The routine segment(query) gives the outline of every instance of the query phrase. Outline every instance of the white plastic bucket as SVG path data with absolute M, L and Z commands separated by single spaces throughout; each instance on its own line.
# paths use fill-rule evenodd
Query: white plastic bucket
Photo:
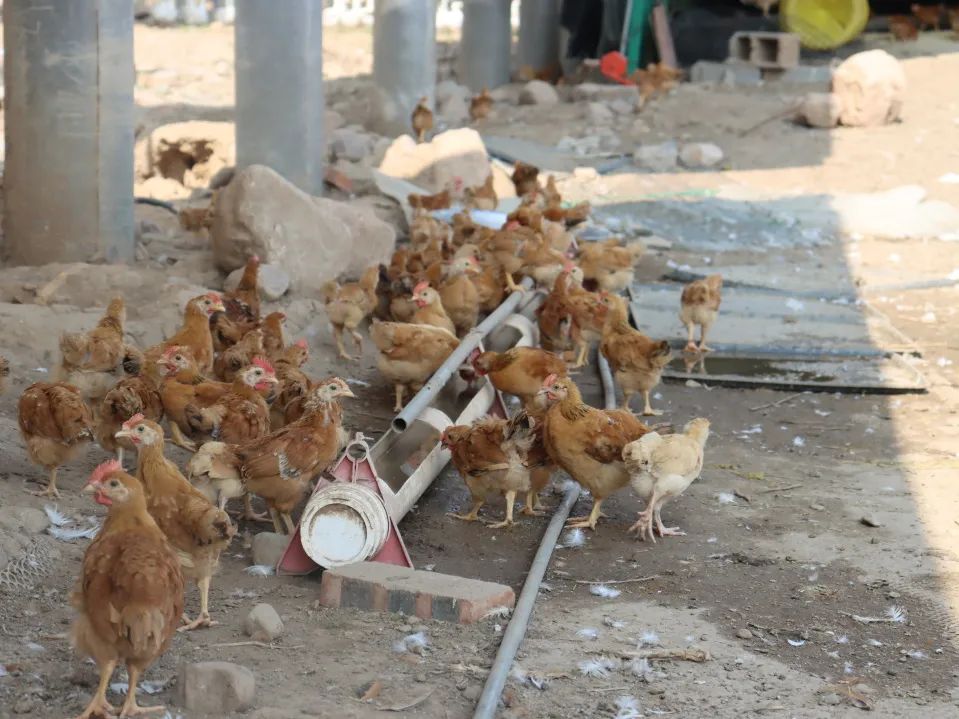
M 301 543 L 306 554 L 321 567 L 328 568 L 352 564 L 370 559 L 377 554 L 384 544 L 390 531 L 389 516 L 381 498 L 368 488 L 357 484 L 335 483 L 317 492 L 309 501 L 301 518 L 300 533 Z

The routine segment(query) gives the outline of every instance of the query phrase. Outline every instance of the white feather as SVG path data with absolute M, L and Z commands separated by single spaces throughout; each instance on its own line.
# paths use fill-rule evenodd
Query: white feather
M 577 636 L 584 639 L 594 640 L 598 638 L 599 634 L 598 630 L 594 628 L 588 627 L 578 629 Z
M 60 512 L 56 506 L 48 504 L 44 506 L 44 510 L 51 524 L 59 527 L 72 522 L 67 516 Z
M 907 620 L 907 616 L 904 608 L 897 606 L 893 606 L 888 608 L 886 613 L 890 620 L 896 623 L 905 623 Z
M 736 504 L 736 499 L 734 494 L 727 492 L 722 492 L 717 495 L 717 499 L 720 504 Z
M 397 653 L 404 653 L 408 652 L 412 653 L 421 654 L 428 648 L 429 642 L 428 638 L 423 631 L 408 635 L 402 639 L 393 643 L 393 651 Z
M 578 548 L 584 546 L 586 542 L 586 536 L 582 529 L 578 528 L 575 528 L 566 533 L 563 539 L 563 545 L 567 548 Z
M 250 575 L 257 576 L 271 576 L 275 574 L 275 568 L 270 565 L 252 565 L 245 568 L 245 572 Z
M 635 697 L 626 695 L 618 697 L 614 702 L 617 710 L 615 719 L 639 719 L 643 716 L 640 712 L 640 707 L 639 702 Z
M 803 646 L 806 642 L 805 640 L 797 639 L 798 640 L 791 639 L 787 639 L 789 644 L 794 647 L 799 647 Z
M 646 631 L 648 632 L 644 632 L 640 638 L 640 646 L 655 646 L 660 643 L 660 639 L 656 633 L 651 631 Z
M 606 616 L 603 620 L 603 624 L 608 627 L 615 629 L 621 629 L 625 627 L 626 623 L 622 621 L 613 619 L 614 618 Z
M 605 598 L 615 598 L 621 595 L 621 591 L 604 584 L 596 584 L 590 586 L 590 592 L 591 594 Z
M 91 539 L 96 536 L 99 531 L 99 525 L 93 525 L 86 527 L 64 527 L 51 524 L 47 529 L 47 533 L 60 541 L 71 542 L 80 539 Z
M 620 668 L 620 661 L 609 657 L 599 657 L 593 659 L 583 660 L 578 663 L 578 668 L 581 674 L 593 678 L 605 678 L 609 676 L 610 671 Z

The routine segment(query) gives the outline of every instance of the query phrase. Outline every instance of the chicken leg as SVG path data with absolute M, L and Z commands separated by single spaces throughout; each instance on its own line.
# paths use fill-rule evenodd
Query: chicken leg
M 580 368 L 589 364 L 588 357 L 589 345 L 587 342 L 583 342 L 578 345 L 576 360 L 573 365 L 574 370 Z
M 588 528 L 595 531 L 596 525 L 600 517 L 604 516 L 601 511 L 601 506 L 603 502 L 603 498 L 595 498 L 590 514 L 586 517 L 568 518 L 566 524 L 566 528 Z
M 661 416 L 664 412 L 661 410 L 655 410 L 651 407 L 650 398 L 650 390 L 643 390 L 644 402 L 643 416 Z
M 59 492 L 56 486 L 58 467 L 51 467 L 47 487 L 43 490 L 29 492 L 35 496 L 40 496 L 54 498 L 59 498 L 60 496 Z
M 136 691 L 139 679 L 142 673 L 140 669 L 131 664 L 127 664 L 127 668 L 129 680 L 129 686 L 126 698 L 120 712 L 120 719 L 138 716 L 144 714 L 162 712 L 166 710 L 165 706 L 140 707 L 136 701 Z
M 200 628 L 213 626 L 219 624 L 211 619 L 208 606 L 209 602 L 209 592 L 211 581 L 211 577 L 205 576 L 197 580 L 197 584 L 200 592 L 200 612 L 196 620 L 190 621 L 178 628 L 179 632 L 191 631 Z
M 281 517 L 287 531 L 286 533 L 291 536 L 295 533 L 296 527 L 289 513 L 281 513 Z
M 404 385 L 400 384 L 395 384 L 395 400 L 394 411 L 398 412 L 402 411 L 403 407 L 403 401 L 404 397 L 405 389 Z
M 269 511 L 271 516 L 274 527 L 274 529 L 277 534 L 284 534 L 284 530 L 281 522 L 280 513 L 275 509 L 271 507 Z
M 124 457 L 124 447 L 120 446 L 117 449 L 117 458 L 122 468 Z
M 686 536 L 686 532 L 681 531 L 679 527 L 665 527 L 662 522 L 660 514 L 662 506 L 666 503 L 666 498 L 662 498 L 657 504 L 654 511 L 654 517 L 657 529 L 661 537 L 670 536 Z
M 641 540 L 644 542 L 648 531 L 652 542 L 656 543 L 655 537 L 653 531 L 653 525 L 655 508 L 658 500 L 655 488 L 646 503 L 644 510 L 638 513 L 637 521 L 628 529 L 628 533 L 638 532 Z
M 111 717 L 115 715 L 116 709 L 106 700 L 106 694 L 109 683 L 117 663 L 116 659 L 107 661 L 100 669 L 100 675 L 98 687 L 94 696 L 82 714 L 76 719 L 90 719 L 101 716 Z
M 685 324 L 688 336 L 687 343 L 685 347 L 686 350 L 692 352 L 697 352 L 698 348 L 695 342 L 694 335 L 695 337 L 695 325 L 691 322 Z
M 342 327 L 331 323 L 332 332 L 339 356 L 343 359 L 351 362 L 354 358 L 345 351 L 342 339 Z
M 253 508 L 252 503 L 252 497 L 248 491 L 244 496 L 244 513 L 239 517 L 247 521 L 270 522 L 271 518 L 267 515 L 263 513 L 256 513 Z M 219 508 L 224 510 L 225 502 L 225 498 L 223 498 L 223 505 Z
M 714 350 L 706 344 L 706 335 L 708 330 L 710 326 L 709 324 L 701 324 L 700 327 L 700 343 L 698 349 L 700 353 L 710 352 Z
M 356 346 L 356 349 L 358 354 L 357 359 L 361 359 L 363 352 L 363 340 L 362 335 L 354 328 L 349 329 L 349 330 L 352 337 Z
M 170 441 L 175 445 L 194 453 L 198 450 L 195 443 L 187 438 L 185 436 L 177 423 L 171 420 L 170 423 L 171 437 Z
M 543 516 L 542 505 L 540 502 L 538 494 L 535 490 L 531 489 L 526 492 L 525 504 L 523 508 L 519 511 L 526 516 Z
M 512 526 L 514 522 L 513 517 L 514 505 L 517 493 L 515 490 L 509 490 L 505 492 L 506 508 L 506 518 L 501 522 L 489 525 L 489 529 L 495 529 Z
M 473 500 L 473 504 L 469 513 L 464 515 L 455 513 L 447 513 L 451 516 L 455 518 L 470 522 L 477 521 L 481 521 L 478 515 L 480 509 L 484 503 L 483 499 Z

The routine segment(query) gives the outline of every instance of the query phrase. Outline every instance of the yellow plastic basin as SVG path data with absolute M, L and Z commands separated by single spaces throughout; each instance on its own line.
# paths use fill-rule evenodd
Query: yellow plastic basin
M 781 0 L 779 10 L 781 24 L 784 30 L 798 34 L 803 45 L 811 49 L 820 50 L 834 49 L 851 41 L 863 31 L 869 19 L 869 0 Z

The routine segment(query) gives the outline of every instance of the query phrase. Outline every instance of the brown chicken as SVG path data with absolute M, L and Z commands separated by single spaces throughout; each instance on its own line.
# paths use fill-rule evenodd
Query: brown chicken
M 419 325 L 428 325 L 445 329 L 455 336 L 456 328 L 452 320 L 446 311 L 438 292 L 424 281 L 414 287 L 412 298 L 413 302 L 417 308 L 410 319 L 411 323 Z
M 630 77 L 638 87 L 641 98 L 644 102 L 660 94 L 664 94 L 675 87 L 682 76 L 682 71 L 671 67 L 662 63 L 649 63 L 646 69 L 637 69 Z
M 160 385 L 159 391 L 164 411 L 169 421 L 172 442 L 189 451 L 196 451 L 196 445 L 185 436 L 191 432 L 185 411 L 187 406 L 209 407 L 215 404 L 230 391 L 232 384 L 208 380 L 201 375 L 188 348 L 175 346 L 167 349 L 157 363 L 164 378 Z
M 266 357 L 272 361 L 274 357 L 282 353 L 286 347 L 283 326 L 287 316 L 282 312 L 274 312 L 267 315 L 263 320 L 261 329 L 263 336 L 263 346 Z
M 97 441 L 104 450 L 116 454 L 122 467 L 125 449 L 135 450 L 128 440 L 118 439 L 114 436 L 122 428 L 122 424 L 135 415 L 142 415 L 156 422 L 160 422 L 164 414 L 162 401 L 159 390 L 148 380 L 139 376 L 124 379 L 117 383 L 105 396 L 101 403 L 96 421 L 95 433 Z
M 528 195 L 539 191 L 539 184 L 538 180 L 539 168 L 521 161 L 516 161 L 511 177 L 518 197 L 522 198 Z
M 429 107 L 429 98 L 425 96 L 420 99 L 411 116 L 411 122 L 414 133 L 417 138 L 418 142 L 424 142 L 426 134 L 431 131 L 434 125 L 434 118 L 433 113 Z
M 480 309 L 485 312 L 492 312 L 501 304 L 506 293 L 506 282 L 504 272 L 498 263 L 488 260 L 481 254 L 484 259 L 480 261 L 481 271 L 471 279 L 477 290 Z
M 495 210 L 498 205 L 498 197 L 494 187 L 494 177 L 492 171 L 482 186 L 466 188 L 464 192 L 464 205 L 467 209 L 490 210 Z
M 888 26 L 890 32 L 897 41 L 913 41 L 918 39 L 919 31 L 915 23 L 911 17 L 902 15 L 894 15 L 888 17 Z
M 278 383 L 271 363 L 261 358 L 255 358 L 252 364 L 237 374 L 228 393 L 213 405 L 205 407 L 189 403 L 184 409 L 185 418 L 194 436 L 206 436 L 215 440 L 230 443 L 240 443 L 260 438 L 270 432 L 270 410 L 261 392 L 267 392 Z
M 614 295 L 609 297 L 611 303 L 599 349 L 608 361 L 617 382 L 624 392 L 623 409 L 629 411 L 631 397 L 638 392 L 642 393 L 644 400 L 643 416 L 661 416 L 662 411 L 654 410 L 650 403 L 650 393 L 660 382 L 662 371 L 671 359 L 671 351 L 668 340 L 655 341 L 633 328 L 629 323 L 627 305 L 623 298 Z
M 469 111 L 472 121 L 478 121 L 488 118 L 493 108 L 494 102 L 488 88 L 484 87 L 480 93 L 471 98 Z
M 601 514 L 601 505 L 606 498 L 628 484 L 629 478 L 622 457 L 623 447 L 647 433 L 649 429 L 629 412 L 621 410 L 604 411 L 588 406 L 583 402 L 579 389 L 571 379 L 550 376 L 544 383 L 542 391 L 545 402 L 550 405 L 544 417 L 543 441 L 550 458 L 593 495 L 593 506 L 589 516 L 568 519 L 567 526 L 594 529 Z
M 920 31 L 930 28 L 936 31 L 940 31 L 940 25 L 941 17 L 944 7 L 942 4 L 932 5 L 922 5 L 914 2 L 910 7 L 912 13 L 916 18 L 918 22 Z
M 163 342 L 150 348 L 143 353 L 143 364 L 142 373 L 158 385 L 162 377 L 157 362 L 168 348 L 176 346 L 189 348 L 201 374 L 207 374 L 212 371 L 214 356 L 213 340 L 210 328 L 209 318 L 216 312 L 224 312 L 225 309 L 219 294 L 211 292 L 191 299 L 186 306 L 183 324 L 178 332 Z
M 546 350 L 530 347 L 514 347 L 502 353 L 490 351 L 480 354 L 473 360 L 472 365 L 478 376 L 488 376 L 496 389 L 518 397 L 526 409 L 542 388 L 545 378 L 551 375 L 564 376 L 568 373 L 566 363 L 562 358 Z
M 568 263 L 554 281 L 553 287 L 543 303 L 537 311 L 537 315 L 542 345 L 545 349 L 562 353 L 577 348 L 581 341 L 580 328 L 574 323 L 572 308 L 569 302 L 570 293 L 578 287 L 582 277 L 582 271 L 572 263 Z
M 440 304 L 452 322 L 456 334 L 461 337 L 477 325 L 480 308 L 478 291 L 471 278 L 480 273 L 479 263 L 473 256 L 453 259 L 445 268 L 445 277 L 437 284 L 437 290 L 440 300 Z M 414 321 L 418 315 L 414 314 Z
M 218 497 L 222 505 L 229 498 L 252 492 L 266 501 L 277 533 L 293 533 L 295 529 L 291 514 L 306 494 L 312 480 L 335 460 L 344 442 L 339 398 L 355 396 L 343 379 L 333 377 L 318 384 L 311 392 L 306 403 L 306 414 L 300 419 L 258 440 L 238 445 L 215 442 L 204 445 L 190 463 L 191 475 L 199 479 L 199 485 L 208 497 Z
M 587 287 L 593 284 L 599 289 L 612 293 L 618 293 L 628 288 L 634 278 L 634 269 L 645 250 L 641 242 L 634 242 L 622 247 L 617 239 L 611 239 L 604 242 L 583 243 L 577 263 L 583 269 L 584 283 Z
M 64 333 L 60 338 L 61 364 L 55 377 L 57 381 L 64 382 L 77 388 L 84 400 L 97 408 L 104 396 L 120 377 L 121 365 L 126 349 L 123 339 L 126 313 L 123 299 L 118 297 L 111 301 L 104 315 L 95 328 L 87 333 Z
M 226 382 L 232 382 L 238 372 L 252 363 L 253 358 L 265 355 L 264 341 L 262 330 L 254 330 L 244 335 L 241 340 L 234 345 L 222 351 L 214 360 L 213 373 L 218 380 Z
M 94 660 L 101 675 L 97 690 L 80 719 L 88 719 L 95 716 L 114 716 L 117 710 L 107 702 L 106 694 L 114 668 L 121 662 L 127 669 L 129 687 L 119 716 L 132 717 L 142 714 L 165 711 L 165 707 L 139 707 L 136 701 L 136 691 L 141 676 L 169 647 L 184 609 L 183 576 L 174 549 L 148 511 L 143 486 L 135 478 L 124 472 L 118 461 L 114 460 L 96 467 L 83 491 L 93 494 L 96 502 L 107 507 L 108 513 L 101 529 L 84 553 L 80 578 L 71 600 L 78 613 L 71 630 L 72 644 L 79 653 Z
M 404 396 L 407 389 L 415 394 L 459 345 L 459 341 L 453 333 L 443 328 L 425 325 L 389 322 L 374 322 L 370 329 L 370 336 L 379 351 L 378 366 L 380 371 L 395 387 L 395 397 L 394 412 L 402 411 Z
M 453 425 L 444 431 L 441 438 L 442 445 L 451 452 L 451 459 L 469 489 L 472 499 L 470 513 L 450 515 L 465 521 L 477 521 L 479 511 L 490 495 L 504 494 L 506 504 L 504 521 L 489 525 L 491 529 L 512 526 L 515 500 L 518 492 L 531 493 L 530 470 L 526 458 L 536 438 L 529 417 L 522 412 L 510 421 L 489 416 L 478 420 L 471 425 Z
M 721 300 L 722 278 L 721 274 L 713 274 L 701 280 L 696 280 L 686 285 L 681 296 L 680 319 L 687 329 L 688 337 L 686 349 L 690 351 L 708 352 L 712 349 L 705 344 L 707 332 L 718 316 Z M 698 349 L 694 341 L 694 327 L 697 323 L 700 327 L 700 342 Z
M 302 416 L 304 412 L 304 403 L 307 395 L 314 384 L 301 368 L 309 358 L 309 350 L 306 340 L 301 339 L 289 347 L 274 362 L 278 383 L 276 387 L 276 396 L 270 407 L 270 425 L 272 430 L 278 429 Z
M 258 256 L 254 255 L 249 258 L 236 288 L 223 294 L 224 311 L 212 314 L 209 321 L 215 349 L 220 352 L 237 343 L 250 331 L 258 326 L 260 319 L 259 271 L 260 261 Z
M 200 612 L 197 618 L 180 626 L 180 632 L 213 625 L 209 610 L 209 590 L 212 576 L 218 565 L 221 552 L 227 548 L 237 530 L 226 513 L 216 507 L 197 489 L 190 484 L 176 466 L 164 456 L 164 434 L 160 425 L 136 415 L 123 425 L 118 437 L 128 438 L 138 449 L 137 477 L 144 486 L 148 511 L 176 551 L 185 577 L 196 582 L 200 592 Z
M 588 292 L 581 287 L 573 285 L 568 290 L 566 302 L 572 317 L 572 321 L 578 332 L 577 350 L 573 367 L 578 368 L 588 364 L 590 347 L 601 340 L 602 333 L 610 302 L 610 295 L 604 291 L 597 293 Z
M 60 497 L 56 484 L 58 467 L 76 458 L 86 443 L 93 439 L 93 418 L 90 410 L 74 386 L 64 383 L 50 383 L 38 382 L 27 387 L 19 399 L 18 408 L 19 429 L 31 461 L 49 471 L 49 481 L 45 490 L 34 493 L 40 496 Z
M 331 325 L 334 338 L 340 357 L 347 360 L 359 359 L 362 355 L 362 337 L 357 330 L 360 324 L 371 314 L 377 303 L 376 290 L 379 278 L 379 268 L 375 266 L 368 268 L 358 282 L 352 282 L 340 285 L 335 281 L 327 282 L 323 288 L 325 307 Z M 352 336 L 358 356 L 353 357 L 346 352 L 342 340 L 342 333 L 345 329 Z
M 415 215 L 420 211 L 430 211 L 451 208 L 453 199 L 451 190 L 447 188 L 435 194 L 431 195 L 427 195 L 412 193 L 408 195 L 407 200 Z M 418 215 L 417 219 L 424 215 Z

